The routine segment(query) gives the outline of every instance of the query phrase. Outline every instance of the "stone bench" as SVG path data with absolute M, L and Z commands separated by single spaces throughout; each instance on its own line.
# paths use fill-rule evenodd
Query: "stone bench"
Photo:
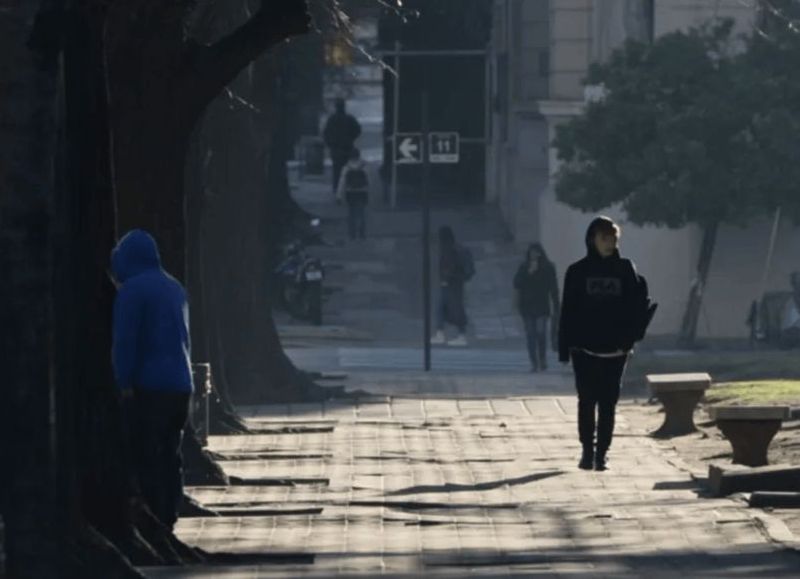
M 715 406 L 709 410 L 709 415 L 732 445 L 733 451 L 733 463 L 754 467 L 763 466 L 768 464 L 767 456 L 769 444 L 780 429 L 783 421 L 790 418 L 790 406 Z
M 650 374 L 645 377 L 653 395 L 662 403 L 665 414 L 664 424 L 651 435 L 656 437 L 664 438 L 689 434 L 697 430 L 693 417 L 695 409 L 706 391 L 711 385 L 712 379 L 708 373 L 680 373 L 678 374 Z

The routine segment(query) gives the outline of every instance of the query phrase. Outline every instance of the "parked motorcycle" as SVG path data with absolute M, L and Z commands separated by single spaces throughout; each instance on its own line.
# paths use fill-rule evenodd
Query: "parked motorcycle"
M 325 271 L 321 260 L 305 253 L 303 246 L 300 242 L 292 242 L 284 247 L 284 257 L 274 271 L 275 277 L 274 281 L 275 295 L 277 302 L 287 310 L 291 316 L 301 320 L 306 320 L 316 325 L 322 325 L 323 284 L 325 276 Z

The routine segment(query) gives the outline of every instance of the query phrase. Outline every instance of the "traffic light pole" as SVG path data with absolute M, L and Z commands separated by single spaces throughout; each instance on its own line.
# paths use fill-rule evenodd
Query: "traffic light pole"
M 429 180 L 430 163 L 428 147 L 429 146 L 428 91 L 422 91 L 422 152 L 423 164 L 422 187 L 422 229 L 423 257 L 422 262 L 423 266 L 422 279 L 423 290 L 424 342 L 424 370 L 427 372 L 431 370 L 431 266 L 430 233 L 430 203 Z

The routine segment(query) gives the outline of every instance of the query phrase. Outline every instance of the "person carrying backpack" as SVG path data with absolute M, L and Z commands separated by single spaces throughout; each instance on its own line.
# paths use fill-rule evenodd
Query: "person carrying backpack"
M 365 164 L 361 159 L 360 152 L 357 148 L 353 148 L 350 155 L 350 159 L 342 172 L 337 190 L 337 201 L 345 200 L 348 206 L 348 224 L 349 236 L 351 240 L 366 238 L 366 208 L 369 196 L 369 181 Z
M 585 237 L 587 256 L 569 266 L 565 276 L 559 331 L 559 359 L 563 364 L 572 361 L 578 397 L 578 431 L 583 450 L 579 465 L 580 469 L 601 471 L 607 469 L 607 454 L 613 438 L 616 405 L 619 398 L 624 371 L 635 342 L 642 339 L 655 311 L 656 305 L 650 301 L 646 282 L 630 260 L 621 257 L 618 248 L 620 227 L 608 217 L 599 217 L 591 222 Z
M 474 260 L 470 251 L 456 242 L 452 228 L 448 226 L 442 226 L 439 231 L 440 250 L 439 271 L 440 291 L 437 312 L 437 332 L 431 339 L 432 344 L 446 344 L 452 346 L 466 346 L 467 342 L 465 334 L 468 321 L 464 305 L 464 286 L 475 274 Z M 458 328 L 458 337 L 447 342 L 445 334 L 445 327 L 448 322 Z

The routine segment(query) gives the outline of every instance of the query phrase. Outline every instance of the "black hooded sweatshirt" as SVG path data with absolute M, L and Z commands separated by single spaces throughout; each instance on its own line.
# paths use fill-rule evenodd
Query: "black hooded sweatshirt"
M 618 251 L 608 258 L 600 256 L 589 236 L 593 229 L 591 225 L 586 235 L 587 256 L 571 265 L 565 275 L 559 330 L 559 360 L 568 363 L 571 349 L 582 349 L 601 354 L 632 350 L 637 330 L 638 275 L 632 261 L 620 257 Z

